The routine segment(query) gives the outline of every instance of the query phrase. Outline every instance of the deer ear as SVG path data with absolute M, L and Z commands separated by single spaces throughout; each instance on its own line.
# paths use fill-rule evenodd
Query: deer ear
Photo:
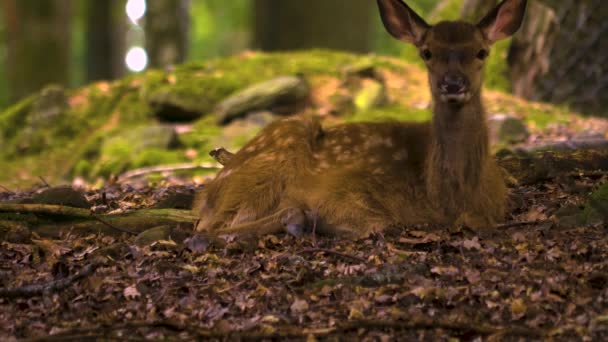
M 504 0 L 484 17 L 477 25 L 482 31 L 488 40 L 492 43 L 510 36 L 514 34 L 520 27 L 523 21 L 527 3 L 527 0 Z
M 400 0 L 377 0 L 381 18 L 386 30 L 394 37 L 400 40 L 410 43 L 415 44 L 419 42 L 423 36 L 426 30 L 431 27 L 417 14 L 403 2 Z

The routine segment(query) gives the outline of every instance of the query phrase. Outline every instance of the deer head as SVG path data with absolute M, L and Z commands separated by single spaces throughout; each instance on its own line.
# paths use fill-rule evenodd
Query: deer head
M 392 36 L 400 40 L 413 44 L 418 48 L 420 56 L 424 61 L 427 67 L 431 91 L 435 100 L 457 106 L 465 104 L 480 93 L 483 79 L 483 68 L 489 53 L 490 46 L 495 42 L 510 36 L 516 32 L 520 26 L 524 16 L 527 0 L 505 0 L 492 10 L 476 25 L 460 21 L 444 21 L 432 26 L 428 24 L 401 0 L 377 0 L 382 20 L 385 27 Z

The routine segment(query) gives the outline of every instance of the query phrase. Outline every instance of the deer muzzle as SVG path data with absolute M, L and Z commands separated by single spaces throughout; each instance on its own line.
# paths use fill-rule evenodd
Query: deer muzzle
M 447 74 L 439 80 L 438 88 L 440 92 L 440 99 L 445 102 L 456 103 L 460 103 L 464 102 L 470 98 L 468 83 L 467 79 L 464 76 L 460 75 Z

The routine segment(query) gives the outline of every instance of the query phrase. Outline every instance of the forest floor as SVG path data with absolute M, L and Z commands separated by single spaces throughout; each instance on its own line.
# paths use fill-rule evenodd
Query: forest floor
M 372 340 L 608 340 L 608 236 L 604 222 L 580 219 L 592 193 L 608 181 L 608 170 L 548 174 L 527 183 L 510 179 L 512 205 L 506 223 L 480 231 L 451 226 L 414 226 L 395 228 L 356 242 L 319 236 L 297 239 L 290 236 L 267 236 L 254 241 L 212 241 L 195 234 L 189 208 L 195 188 L 204 185 L 204 176 L 188 177 L 178 172 L 157 172 L 154 178 L 118 177 L 123 171 L 158 165 L 157 161 L 205 163 L 210 145 L 246 139 L 232 136 L 210 141 L 207 135 L 232 131 L 252 133 L 250 126 L 209 126 L 209 117 L 193 123 L 179 136 L 183 142 L 177 150 L 153 149 L 154 163 L 126 164 L 124 159 L 145 154 L 139 149 L 126 149 L 138 140 L 127 135 L 116 140 L 107 127 L 133 132 L 133 123 L 157 123 L 144 99 L 152 84 L 171 95 L 186 93 L 196 99 L 223 79 L 230 84 L 221 87 L 214 101 L 253 82 L 308 71 L 312 85 L 310 111 L 323 115 L 327 123 L 393 119 L 424 120 L 430 116 L 426 76 L 421 69 L 382 58 L 375 62 L 389 102 L 345 116 L 340 114 L 356 104 L 360 89 L 378 89 L 368 76 L 357 76 L 353 86 L 343 80 L 338 67 L 353 64 L 358 58 L 321 52 L 282 56 L 250 54 L 205 65 L 182 66 L 173 71 L 157 71 L 108 85 L 94 85 L 67 94 L 66 124 L 89 127 L 80 141 L 70 136 L 57 146 L 58 157 L 53 159 L 45 148 L 46 141 L 57 141 L 58 129 L 33 138 L 17 124 L 37 107 L 26 103 L 4 113 L 9 141 L 15 143 L 6 160 L 0 160 L 0 341 L 212 339 L 216 340 L 310 340 L 336 338 Z M 506 113 L 524 121 L 530 134 L 518 140 L 523 149 L 550 143 L 567 144 L 578 139 L 607 143 L 608 120 L 577 115 L 565 108 L 530 102 L 496 91 L 487 91 L 485 97 L 490 118 Z M 74 176 L 74 185 L 86 188 L 82 198 L 71 189 L 54 187 L 65 173 Z M 96 174 L 97 166 L 109 161 L 116 161 L 116 170 Z M 87 157 L 85 168 L 64 161 L 65 154 L 74 162 Z M 36 182 L 44 185 L 39 190 L 15 190 L 29 187 Z M 48 188 L 58 198 L 41 198 Z M 243 81 L 243 65 L 252 70 Z M 608 208 L 608 194 L 599 205 Z M 111 146 L 112 138 L 122 144 Z M 498 147 L 514 148 L 504 143 Z
M 572 175 L 557 182 L 549 180 L 530 186 L 516 186 L 511 189 L 516 203 L 506 224 L 482 231 L 474 231 L 460 227 L 417 226 L 398 229 L 355 242 L 324 237 L 298 239 L 288 236 L 267 236 L 249 244 L 233 241 L 211 245 L 191 232 L 192 225 L 175 226 L 169 238 L 146 242 L 124 233 L 114 237 L 101 234 L 82 235 L 66 233 L 54 240 L 33 235 L 20 243 L 0 242 L 0 339 L 56 340 L 125 339 L 271 339 L 282 338 L 310 340 L 338 337 L 362 339 L 473 340 L 479 337 L 502 340 L 607 340 L 608 333 L 608 236 L 603 225 L 586 225 L 564 229 L 552 218 L 565 202 L 581 205 L 590 190 L 605 179 L 605 175 Z M 86 193 L 98 212 L 120 211 L 152 206 L 169 192 L 166 187 L 151 188 L 143 186 L 116 186 Z M 170 187 L 171 192 L 192 193 L 193 188 L 185 184 Z M 3 200 L 28 195 L 3 193 Z

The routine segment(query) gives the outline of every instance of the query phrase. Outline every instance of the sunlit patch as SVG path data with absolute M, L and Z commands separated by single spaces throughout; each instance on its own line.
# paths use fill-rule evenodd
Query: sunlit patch
M 137 21 L 141 19 L 145 14 L 146 10 L 146 1 L 144 0 L 128 0 L 128 1 L 125 8 L 127 16 L 128 16 L 131 21 L 135 24 L 137 24 Z
M 146 51 L 141 47 L 132 47 L 128 52 L 125 59 L 125 62 L 129 70 L 135 72 L 139 72 L 143 71 L 146 67 L 148 63 L 148 57 Z

